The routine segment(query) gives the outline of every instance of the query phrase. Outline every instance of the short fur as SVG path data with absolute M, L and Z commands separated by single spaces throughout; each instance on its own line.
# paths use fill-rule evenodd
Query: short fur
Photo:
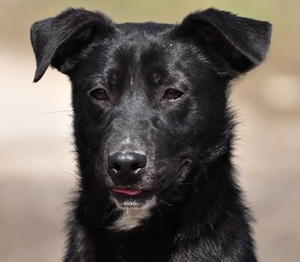
M 228 109 L 228 86 L 231 80 L 260 64 L 265 58 L 270 42 L 271 27 L 269 23 L 236 16 L 228 12 L 211 9 L 190 14 L 179 25 L 152 23 L 136 23 L 116 24 L 103 14 L 82 9 L 69 9 L 55 17 L 36 22 L 31 29 L 31 39 L 37 62 L 37 68 L 34 81 L 40 80 L 49 65 L 68 75 L 72 84 L 72 100 L 74 112 L 74 133 L 79 169 L 79 193 L 69 220 L 69 238 L 64 261 L 81 262 L 111 261 L 130 262 L 191 262 L 196 261 L 257 262 L 250 227 L 251 218 L 235 179 L 235 172 L 232 163 L 233 116 Z

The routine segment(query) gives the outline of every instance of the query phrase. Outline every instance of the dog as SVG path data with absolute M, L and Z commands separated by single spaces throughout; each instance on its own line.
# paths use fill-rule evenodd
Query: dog
M 190 14 L 179 24 L 143 23 L 131 23 L 117 24 L 102 13 L 70 8 L 56 16 L 34 23 L 31 28 L 31 40 L 37 63 L 34 82 L 39 81 L 49 66 L 67 75 L 72 83 L 72 96 L 74 136 L 78 164 L 79 188 L 68 223 L 68 240 L 64 261 L 69 262 L 118 262 L 209 262 L 215 261 L 230 262 L 252 262 L 257 260 L 251 227 L 252 219 L 235 177 L 235 171 L 232 160 L 235 120 L 228 104 L 229 87 L 232 80 L 259 65 L 265 59 L 270 43 L 271 23 L 242 17 L 212 8 Z

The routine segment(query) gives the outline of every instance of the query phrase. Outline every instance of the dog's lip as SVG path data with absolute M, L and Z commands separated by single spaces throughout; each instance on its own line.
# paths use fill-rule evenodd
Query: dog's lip
M 114 201 L 119 207 L 124 208 L 140 208 L 152 199 L 154 199 L 156 194 L 154 192 L 146 190 L 141 189 L 123 188 L 112 188 L 111 191 L 111 196 Z
M 131 196 L 135 196 L 140 194 L 144 191 L 140 189 L 136 189 L 120 188 L 113 188 L 112 191 L 118 193 Z

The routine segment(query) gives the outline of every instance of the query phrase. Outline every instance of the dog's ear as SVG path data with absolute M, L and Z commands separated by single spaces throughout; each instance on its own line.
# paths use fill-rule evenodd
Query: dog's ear
M 82 9 L 68 9 L 57 16 L 36 22 L 32 25 L 30 35 L 32 44 L 36 59 L 37 67 L 34 78 L 34 82 L 39 81 L 50 64 L 55 68 L 62 72 L 67 74 L 74 66 L 74 60 L 69 58 L 81 56 L 95 37 L 99 37 L 102 39 L 115 32 L 115 28 L 113 22 L 101 13 L 92 12 Z
M 216 10 L 211 8 L 201 12 L 197 12 L 190 15 L 185 18 L 182 23 L 175 27 L 174 32 L 176 37 L 186 41 L 192 41 L 201 47 L 208 56 L 219 74 L 226 78 L 231 79 L 253 68 L 261 63 L 264 59 L 269 48 L 271 33 L 271 25 L 267 22 L 259 21 L 247 18 L 239 17 L 228 12 Z

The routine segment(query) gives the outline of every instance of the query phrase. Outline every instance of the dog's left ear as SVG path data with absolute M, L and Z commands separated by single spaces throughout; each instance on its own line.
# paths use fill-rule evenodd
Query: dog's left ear
M 30 34 L 32 46 L 36 57 L 37 67 L 35 74 L 34 82 L 38 82 L 45 72 L 49 65 L 57 69 L 63 73 L 68 74 L 80 60 L 80 56 L 83 56 L 88 49 L 88 47 L 97 36 L 98 42 L 100 42 L 116 32 L 113 22 L 102 13 L 88 11 L 84 9 L 74 9 L 70 8 L 63 12 L 57 16 L 36 22 L 32 25 Z
M 174 29 L 175 37 L 185 41 L 192 41 L 202 49 L 209 58 L 220 75 L 228 79 L 232 79 L 242 73 L 244 73 L 258 65 L 264 60 L 270 44 L 271 30 L 271 24 L 267 22 L 259 21 L 247 18 L 239 17 L 228 12 L 216 10 L 211 8 L 204 11 L 194 13 L 188 16 Z

